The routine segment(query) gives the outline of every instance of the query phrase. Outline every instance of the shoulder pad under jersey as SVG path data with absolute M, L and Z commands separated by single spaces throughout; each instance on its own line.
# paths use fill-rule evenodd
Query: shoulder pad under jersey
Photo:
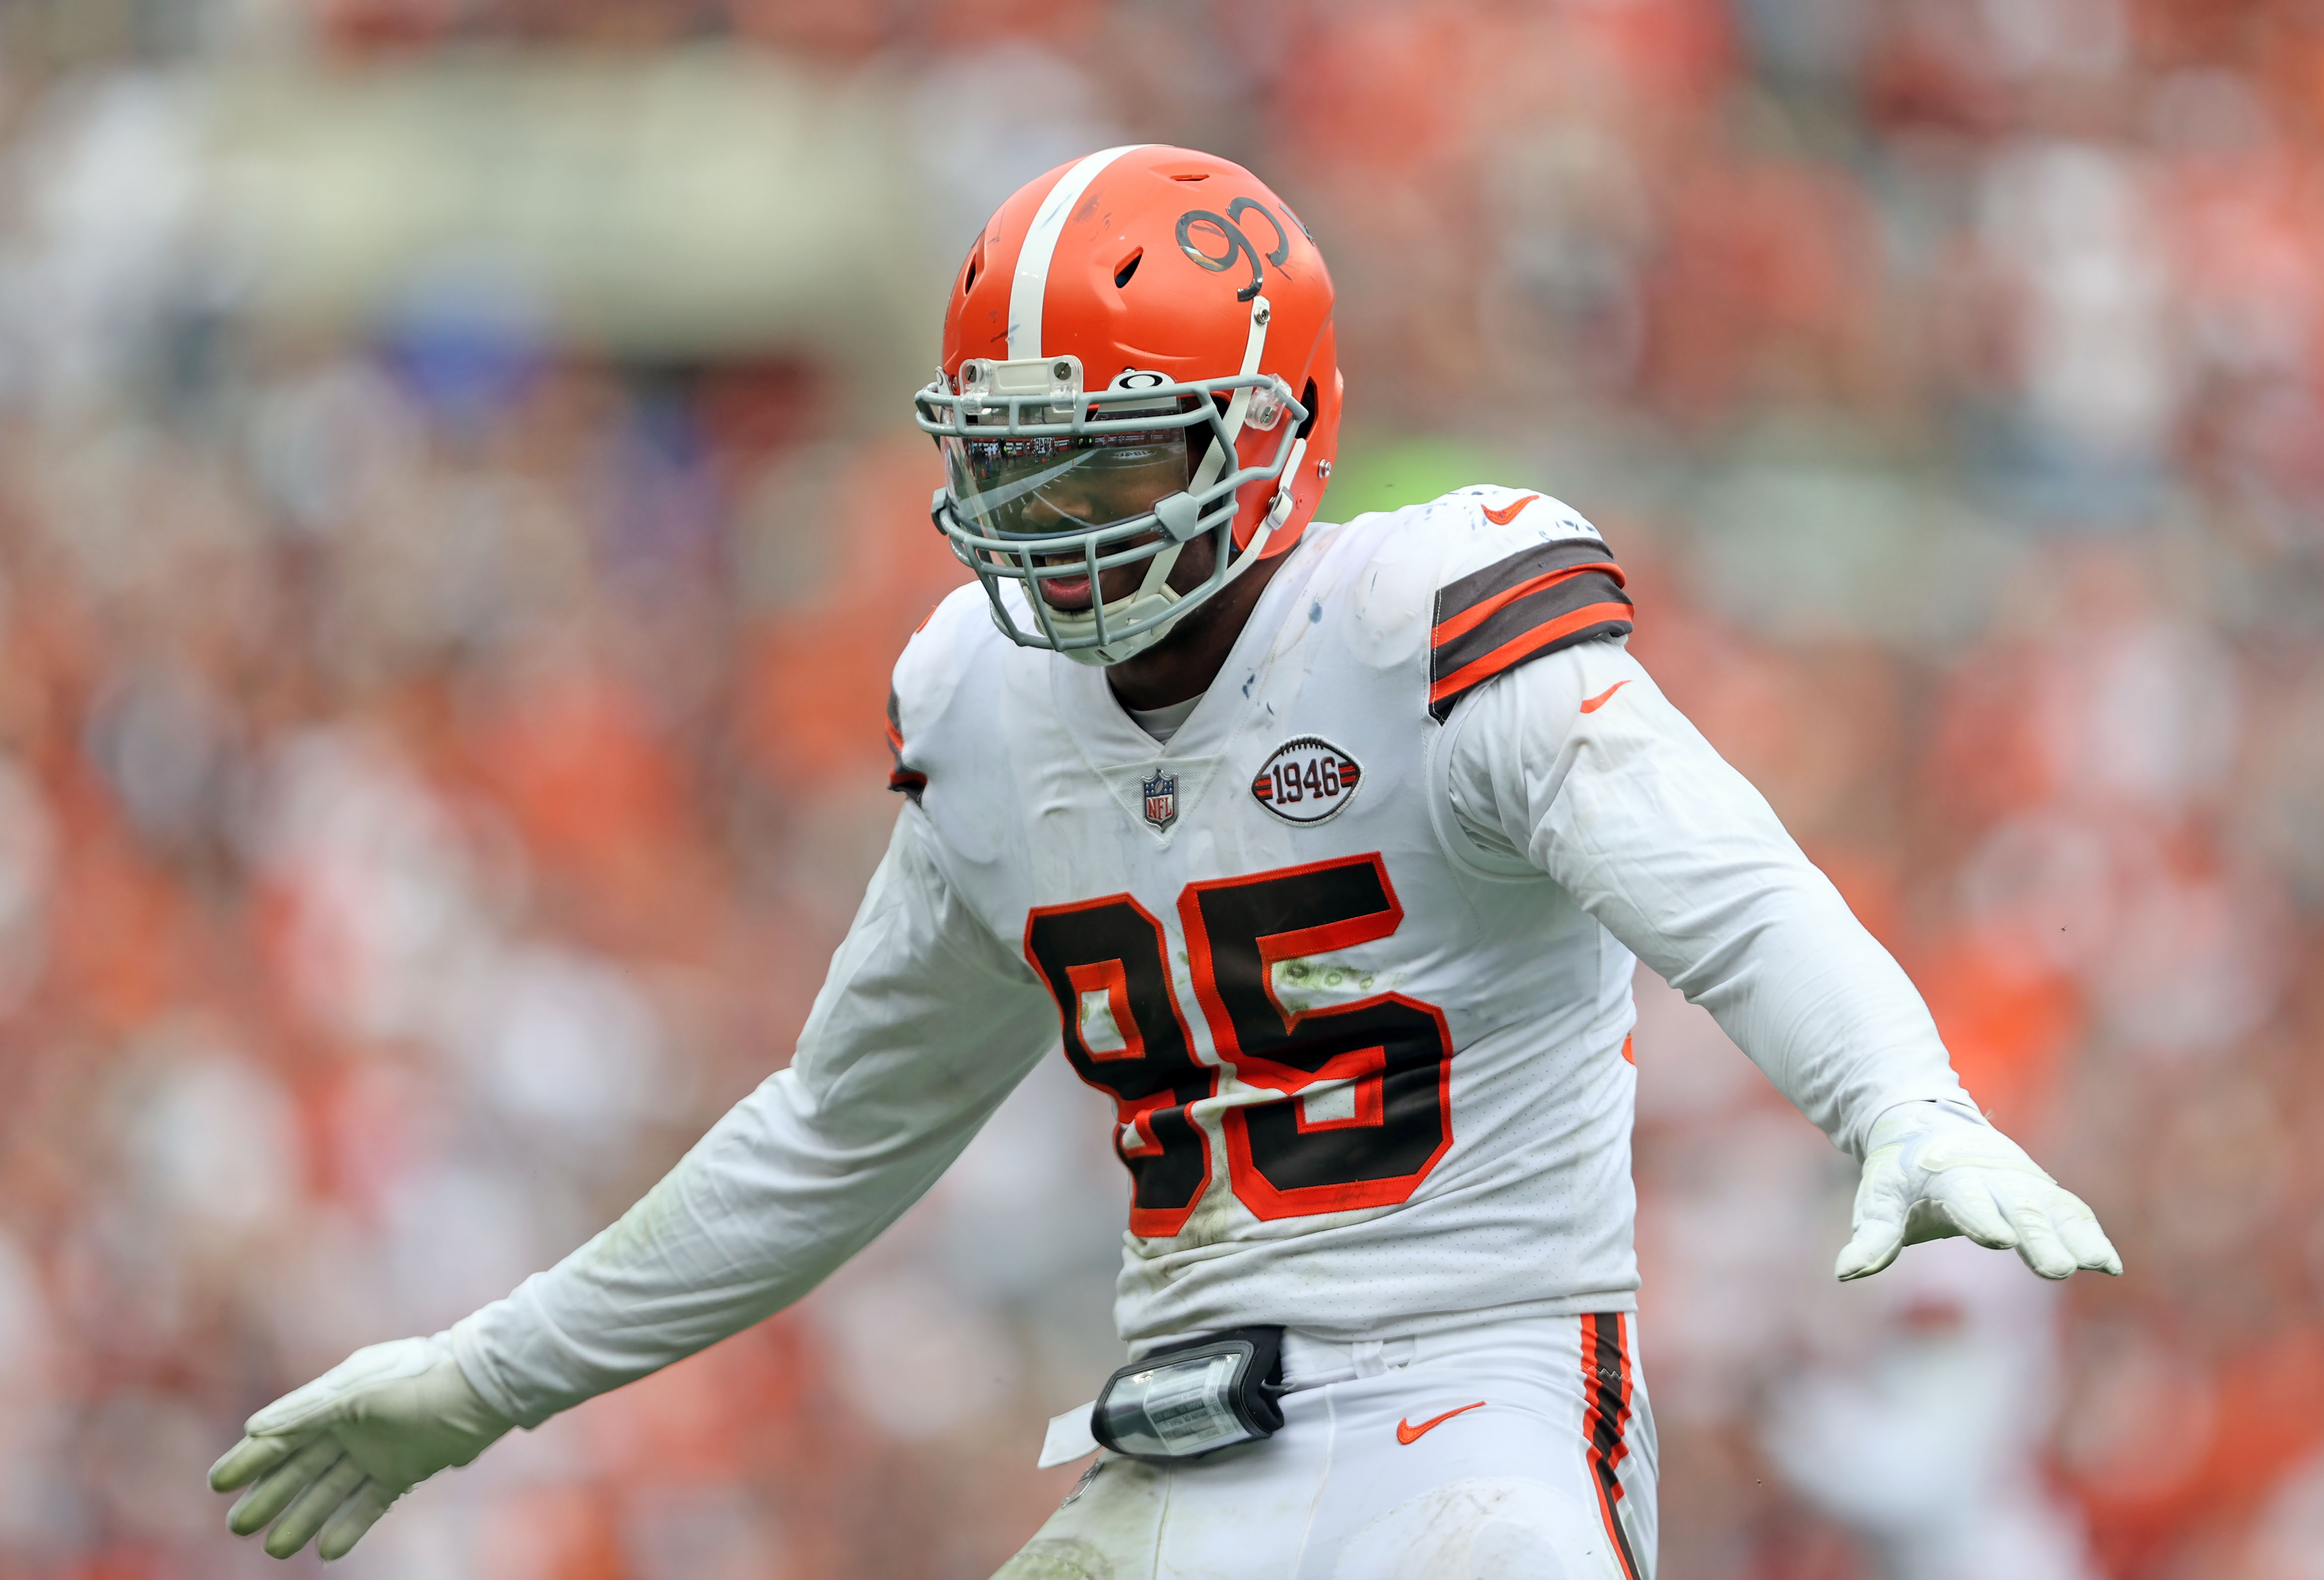
M 888 786 L 918 803 L 927 784 L 927 765 L 912 750 L 912 744 L 949 708 L 973 646 L 999 635 L 991 622 L 987 597 L 976 583 L 969 583 L 946 595 L 912 635 L 894 666 L 887 705 L 886 736 L 894 761 Z

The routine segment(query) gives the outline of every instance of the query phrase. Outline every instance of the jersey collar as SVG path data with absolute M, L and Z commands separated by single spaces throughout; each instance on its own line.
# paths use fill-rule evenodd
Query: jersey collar
M 1050 654 L 1051 695 L 1062 725 L 1093 770 L 1100 772 L 1134 763 L 1177 764 L 1219 753 L 1252 711 L 1278 647 L 1277 637 L 1290 610 L 1300 607 L 1320 557 L 1320 545 L 1333 535 L 1329 523 L 1312 523 L 1260 596 L 1214 680 L 1167 745 L 1154 740 L 1130 718 L 1107 684 L 1103 670 Z

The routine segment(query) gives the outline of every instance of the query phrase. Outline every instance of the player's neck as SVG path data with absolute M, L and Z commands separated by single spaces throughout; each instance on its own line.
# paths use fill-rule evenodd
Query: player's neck
M 1125 707 L 1146 712 L 1186 700 L 1204 691 L 1219 673 L 1272 577 L 1293 557 L 1286 552 L 1249 568 L 1213 598 L 1188 614 L 1161 643 L 1105 670 L 1111 690 Z

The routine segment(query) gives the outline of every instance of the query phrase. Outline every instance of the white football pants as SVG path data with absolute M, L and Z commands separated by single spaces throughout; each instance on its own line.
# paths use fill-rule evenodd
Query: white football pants
M 1652 1580 L 1656 1535 L 1655 1436 L 1629 1314 L 1509 1319 L 1414 1338 L 1339 1345 L 1286 1333 L 1284 1426 L 1274 1437 L 1166 1468 L 1102 1452 L 1056 1513 L 993 1580 Z

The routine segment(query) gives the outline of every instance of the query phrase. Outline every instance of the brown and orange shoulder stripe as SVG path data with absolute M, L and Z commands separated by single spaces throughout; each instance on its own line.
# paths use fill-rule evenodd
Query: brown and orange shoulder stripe
M 927 784 L 926 774 L 905 767 L 902 757 L 904 744 L 901 732 L 898 697 L 891 686 L 886 707 L 885 736 L 894 762 L 887 787 L 906 796 L 916 805 L 919 804 Z
M 1634 605 L 1624 591 L 1625 576 L 1600 540 L 1583 537 L 1535 545 L 1443 587 L 1436 595 L 1431 639 L 1430 712 L 1441 724 L 1466 693 L 1526 661 L 1597 638 L 1627 634 L 1633 629 Z

